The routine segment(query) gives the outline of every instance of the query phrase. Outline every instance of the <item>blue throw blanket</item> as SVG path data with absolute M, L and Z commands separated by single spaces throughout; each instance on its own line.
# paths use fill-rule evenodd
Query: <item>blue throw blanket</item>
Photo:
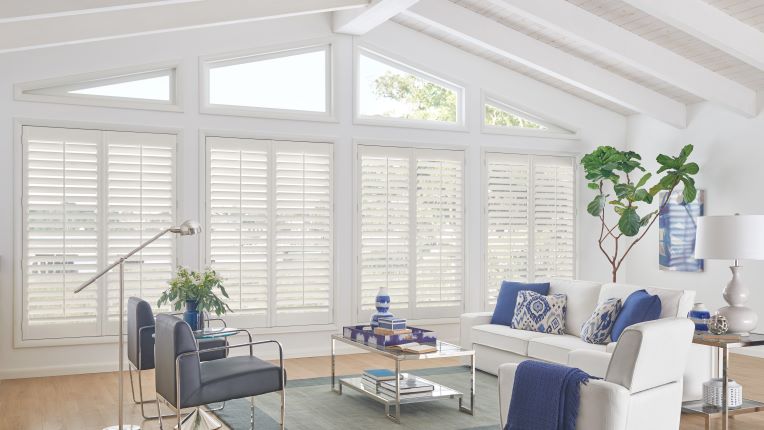
M 575 430 L 580 398 L 580 384 L 587 384 L 590 376 L 579 369 L 555 364 L 526 360 L 518 365 L 515 376 L 507 423 L 504 430 Z

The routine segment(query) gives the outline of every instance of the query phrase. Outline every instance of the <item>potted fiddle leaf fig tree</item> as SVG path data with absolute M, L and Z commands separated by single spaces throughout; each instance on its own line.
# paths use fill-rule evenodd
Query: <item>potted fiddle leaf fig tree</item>
M 674 190 L 681 185 L 684 203 L 690 203 L 695 200 L 697 193 L 693 176 L 699 172 L 699 165 L 688 160 L 693 150 L 693 145 L 685 145 L 677 157 L 659 154 L 656 159 L 660 167 L 654 173 L 648 172 L 642 165 L 640 155 L 632 151 L 622 151 L 609 146 L 601 146 L 583 157 L 581 161 L 588 181 L 588 187 L 596 194 L 587 207 L 587 213 L 599 218 L 601 226 L 597 241 L 599 248 L 611 265 L 612 281 L 617 281 L 617 273 L 626 257 L 637 243 L 643 239 L 669 201 Z M 661 191 L 665 191 L 656 210 L 651 206 L 655 198 L 661 196 Z M 618 221 L 610 221 L 614 214 Z M 658 178 L 656 183 L 653 176 Z
M 223 280 L 214 269 L 208 268 L 202 273 L 189 270 L 185 267 L 179 266 L 175 277 L 169 283 L 169 288 L 161 294 L 157 304 L 160 307 L 167 303 L 171 303 L 175 311 L 179 311 L 185 303 L 186 308 L 183 316 L 184 320 L 195 330 L 203 329 L 203 318 L 204 312 L 213 312 L 218 316 L 232 310 L 216 293 L 216 289 L 225 298 L 229 297 L 223 285 Z

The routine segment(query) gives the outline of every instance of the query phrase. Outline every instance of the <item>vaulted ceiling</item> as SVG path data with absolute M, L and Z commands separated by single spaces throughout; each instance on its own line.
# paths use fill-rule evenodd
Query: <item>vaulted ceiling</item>
M 312 13 L 333 13 L 334 30 L 339 33 L 361 35 L 389 20 L 423 33 L 624 115 L 642 113 L 678 127 L 686 126 L 688 104 L 706 101 L 720 105 L 747 117 L 758 115 L 764 90 L 764 0 L 355 0 L 66 0 L 7 0 L 0 3 L 0 53 L 66 44 Z

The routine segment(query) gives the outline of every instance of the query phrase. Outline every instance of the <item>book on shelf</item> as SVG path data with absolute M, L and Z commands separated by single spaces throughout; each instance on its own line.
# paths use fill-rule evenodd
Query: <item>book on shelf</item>
M 400 329 L 393 330 L 380 327 L 374 328 L 374 333 L 378 335 L 388 336 L 393 335 L 412 335 L 412 330 L 408 328 Z
M 409 353 L 415 353 L 419 354 L 436 352 L 437 348 L 433 345 L 423 344 L 416 342 L 412 342 L 388 347 L 389 349 L 398 350 Z
M 391 370 L 387 369 L 367 369 L 363 371 L 363 377 L 376 382 L 388 380 L 395 380 L 395 372 Z
M 422 397 L 428 397 L 433 395 L 433 390 L 429 391 L 412 393 L 401 393 L 401 399 L 413 398 Z M 376 393 L 386 398 L 391 400 L 395 400 L 395 390 L 389 390 L 381 386 L 377 389 Z
M 415 377 L 408 377 L 410 378 L 402 379 L 399 383 L 399 388 L 401 395 L 428 392 L 435 390 L 433 385 Z M 395 381 L 382 381 L 379 386 L 380 390 L 384 390 L 391 391 L 395 396 L 396 386 Z

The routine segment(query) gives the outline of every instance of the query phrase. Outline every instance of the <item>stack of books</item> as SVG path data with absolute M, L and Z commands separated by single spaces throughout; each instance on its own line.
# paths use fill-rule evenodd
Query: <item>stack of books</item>
M 395 372 L 387 369 L 368 369 L 363 371 L 362 380 L 362 384 L 366 390 L 376 393 L 381 383 L 387 381 L 395 381 Z M 401 377 L 403 377 L 402 373 Z
M 415 377 L 406 375 L 408 376 L 400 380 L 400 397 L 410 397 L 429 396 L 434 389 L 433 385 Z M 395 398 L 396 396 L 396 382 L 393 377 L 393 380 L 384 381 L 379 384 L 378 392 L 386 397 Z

